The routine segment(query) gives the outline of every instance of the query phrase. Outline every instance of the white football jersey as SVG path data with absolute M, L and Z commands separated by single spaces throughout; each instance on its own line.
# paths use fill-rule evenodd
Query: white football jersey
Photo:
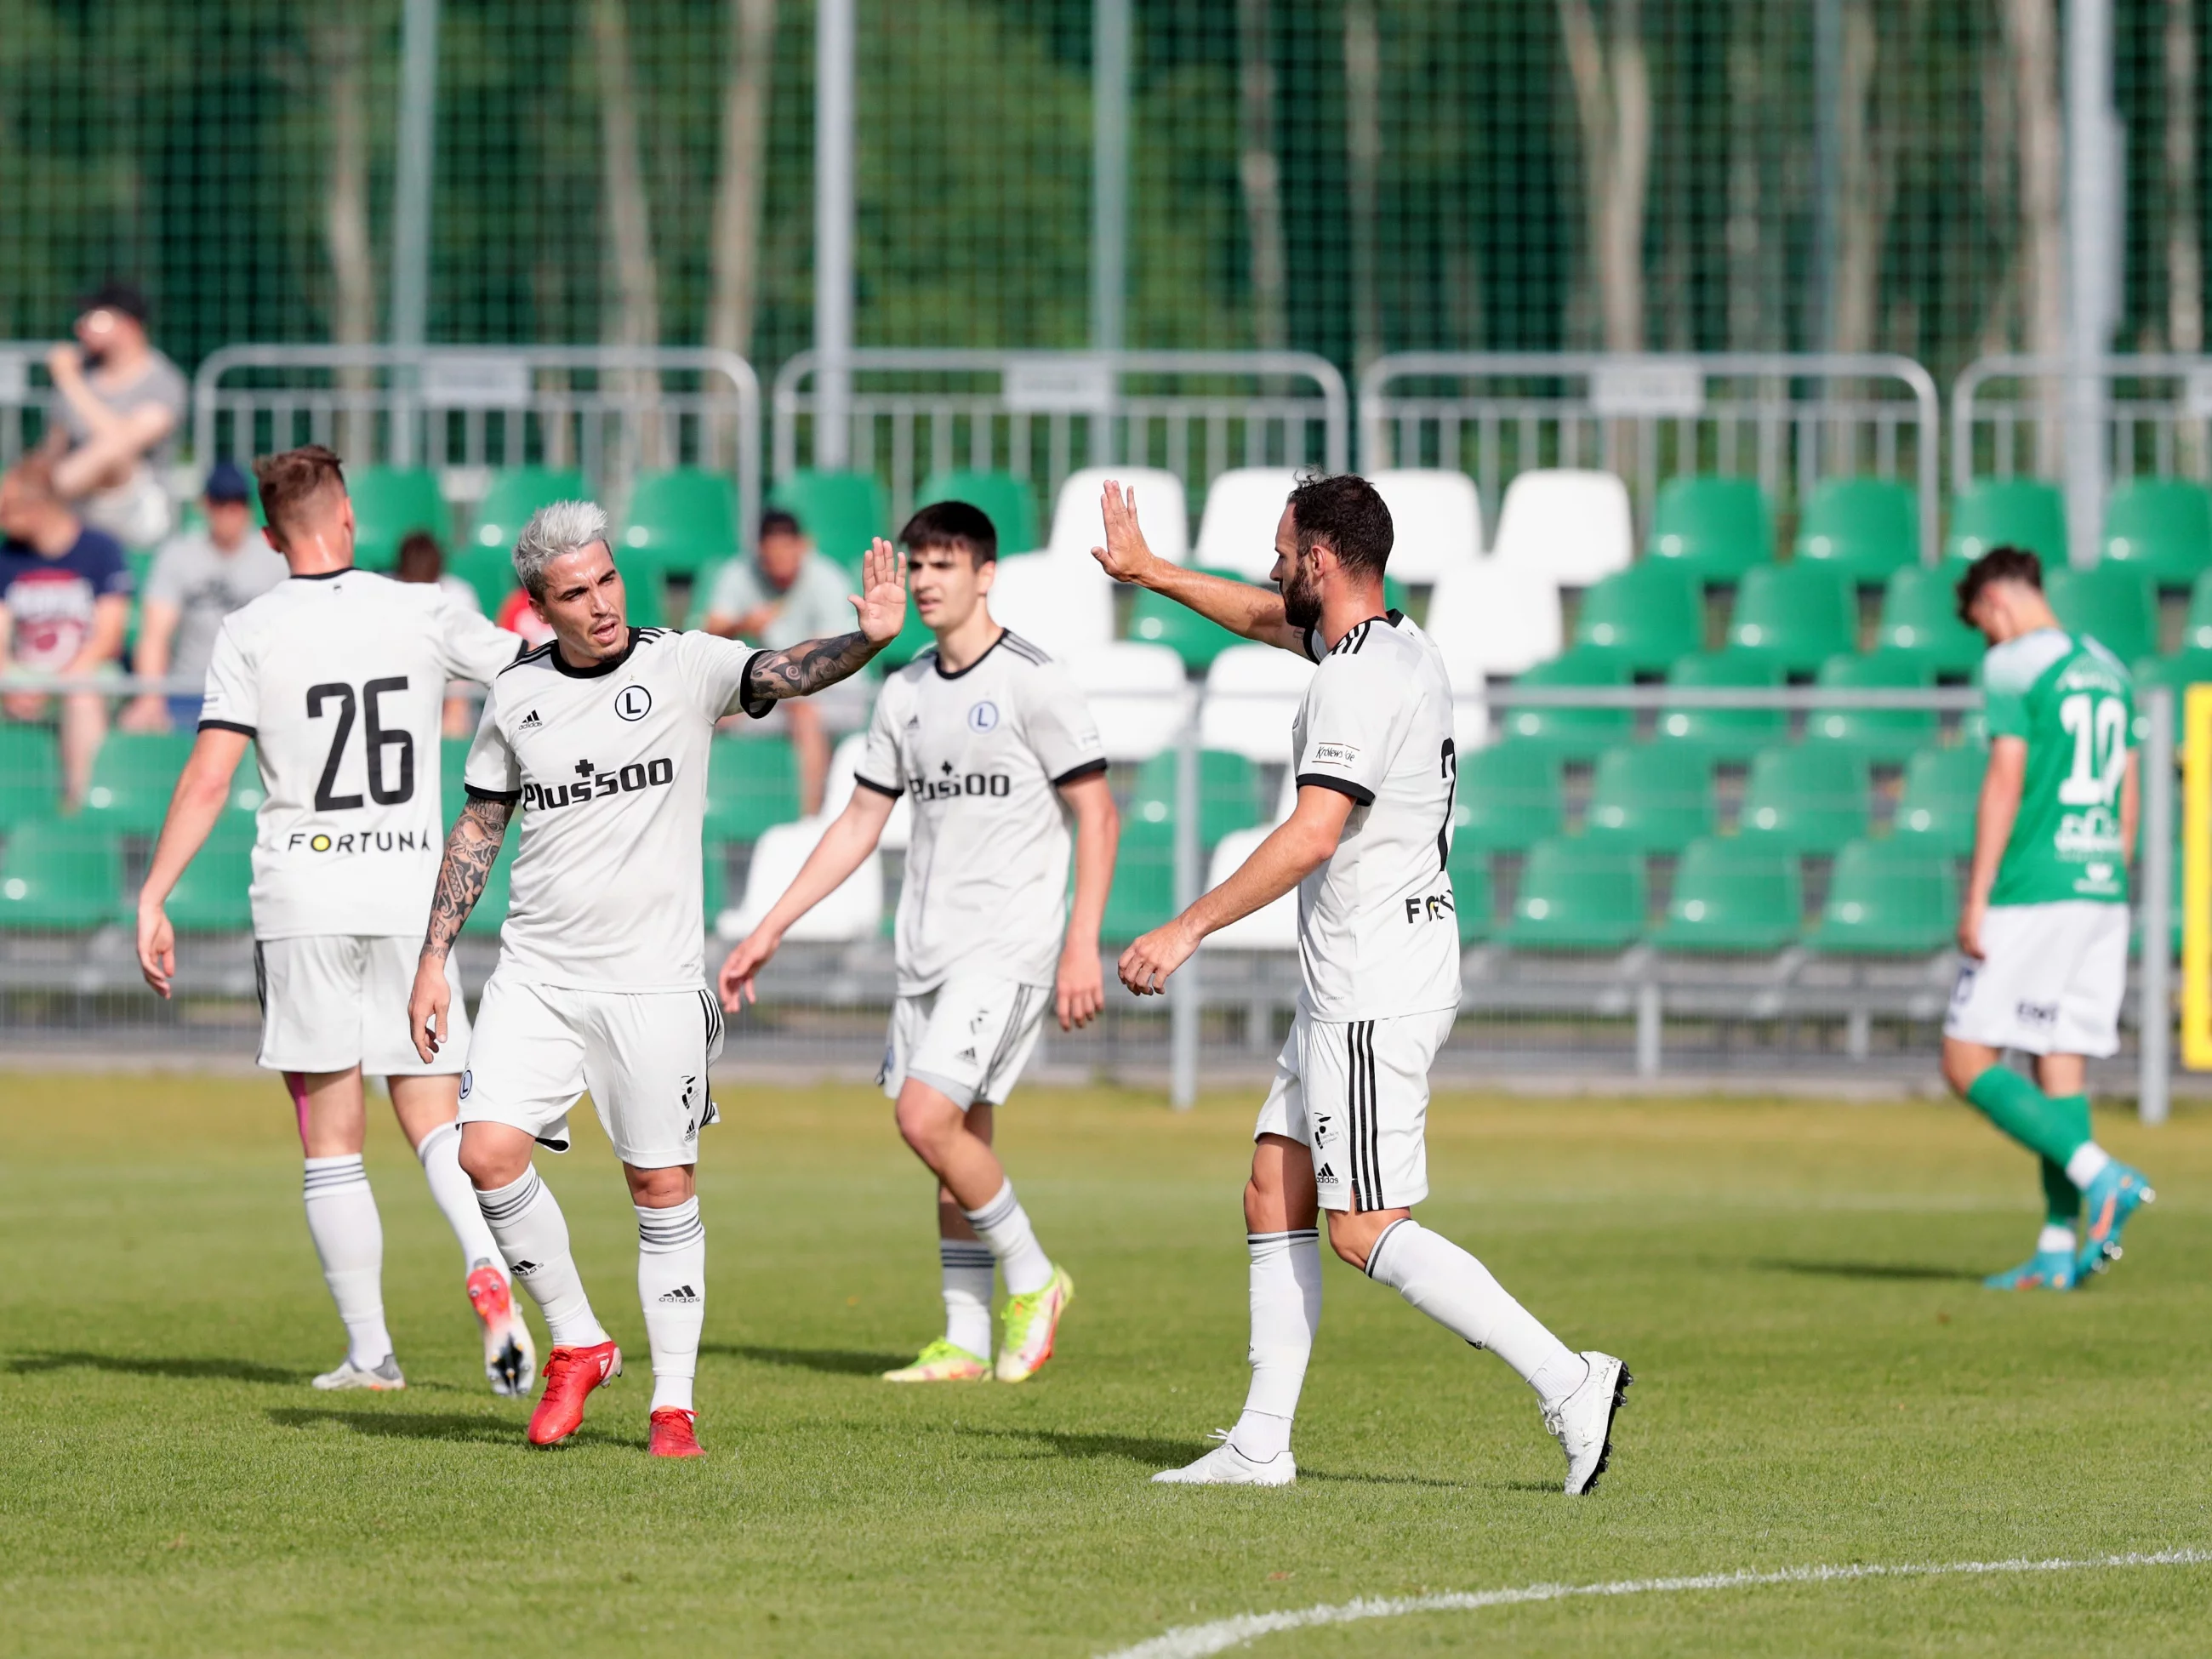
M 1322 653 L 1293 725 L 1293 771 L 1297 783 L 1337 789 L 1355 801 L 1336 850 L 1299 887 L 1299 940 L 1304 1009 L 1312 1018 L 1332 1022 L 1373 1019 L 1456 1007 L 1461 993 L 1455 898 L 1447 868 L 1456 769 L 1451 689 L 1441 653 L 1414 623 L 1394 611 L 1355 625 L 1334 647 Z M 1309 633 L 1309 651 L 1319 648 L 1319 635 Z
M 855 783 L 887 795 L 912 794 L 914 823 L 896 921 L 896 963 L 900 996 L 923 995 L 963 964 L 987 969 L 995 977 L 1039 985 L 1053 983 L 1066 926 L 1072 818 L 1058 787 L 1107 769 L 1095 721 L 1065 666 L 1010 630 L 965 670 L 948 674 L 932 648 L 887 678 L 878 698 Z
M 705 980 L 702 843 L 710 745 L 716 721 L 738 709 L 756 647 L 708 635 L 635 628 L 624 653 L 586 671 L 568 666 L 553 641 L 525 653 L 495 679 L 464 775 L 469 796 L 517 803 L 508 834 L 519 836 L 497 973 L 506 979 L 556 988 L 631 992 L 696 990 Z M 765 701 L 744 711 L 759 716 L 774 705 Z
M 441 798 L 441 716 L 449 679 L 489 683 L 522 648 L 517 636 L 453 604 L 441 588 L 355 569 L 289 578 L 223 618 L 210 662 L 200 727 L 239 732 L 254 738 L 264 801 L 258 810 L 251 898 L 256 937 L 264 939 L 325 935 L 421 936 L 426 923 L 447 823 Z

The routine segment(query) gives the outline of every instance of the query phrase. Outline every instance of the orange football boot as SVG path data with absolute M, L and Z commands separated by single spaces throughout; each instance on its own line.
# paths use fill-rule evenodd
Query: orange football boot
M 658 1457 L 684 1458 L 705 1455 L 695 1435 L 696 1413 L 679 1408 L 665 1407 L 653 1411 L 650 1415 L 651 1431 L 648 1449 L 650 1455 Z

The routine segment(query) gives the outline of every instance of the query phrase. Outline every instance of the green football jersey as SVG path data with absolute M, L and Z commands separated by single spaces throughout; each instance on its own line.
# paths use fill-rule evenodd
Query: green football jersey
M 1994 907 L 2071 901 L 2124 903 L 2129 896 L 2127 862 L 2121 839 L 2119 804 L 2134 726 L 2130 675 L 2113 654 L 2093 639 L 2048 628 L 1990 648 L 1981 669 L 1990 736 L 2018 738 L 2027 745 L 2020 807 L 1989 900 Z

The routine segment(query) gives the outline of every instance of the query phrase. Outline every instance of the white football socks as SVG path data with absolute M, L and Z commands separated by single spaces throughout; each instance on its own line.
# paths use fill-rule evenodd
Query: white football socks
M 696 1194 L 678 1205 L 664 1208 L 636 1207 L 640 1241 L 638 1288 L 646 1324 L 654 1380 L 651 1409 L 693 1410 L 693 1391 L 703 1320 L 706 1254 L 703 1229 Z
M 2076 1238 L 2074 1228 L 2061 1224 L 2047 1223 L 2039 1231 L 2037 1247 L 2039 1254 L 2059 1253 L 2073 1254 L 2076 1248 Z
M 1258 1462 L 1268 1462 L 1288 1449 L 1294 1415 L 1319 1324 L 1322 1304 L 1321 1259 L 1317 1230 L 1249 1234 L 1250 1336 L 1249 1357 L 1253 1374 L 1244 1409 L 1229 1439 L 1243 1455 Z
M 532 1167 L 510 1186 L 477 1194 L 484 1219 L 514 1279 L 524 1285 L 542 1310 L 554 1346 L 592 1346 L 611 1340 L 593 1315 L 572 1256 L 566 1221 L 556 1200 Z
M 1547 1409 L 1565 1400 L 1588 1377 L 1588 1364 L 1556 1338 L 1506 1291 L 1476 1257 L 1408 1218 L 1392 1224 L 1378 1239 L 1367 1262 L 1368 1276 L 1398 1291 L 1407 1302 L 1472 1345 L 1490 1349 L 1533 1387 Z
M 2112 1163 L 2110 1155 L 2092 1140 L 2079 1146 L 2067 1159 L 2064 1167 L 2068 1180 L 2086 1194 L 2088 1186 Z
M 944 1302 L 946 1314 L 945 1340 L 987 1361 L 991 1358 L 993 1337 L 991 1316 L 995 1261 L 990 1246 L 978 1240 L 939 1238 L 939 1247 Z
M 432 1129 L 416 1150 L 433 1198 L 454 1233 L 463 1255 L 465 1274 L 483 1262 L 501 1263 L 500 1251 L 482 1212 L 473 1185 L 458 1161 L 461 1134 L 459 1123 L 448 1122 Z
M 381 1304 L 380 1273 L 383 1243 L 380 1216 L 366 1175 L 362 1154 L 336 1157 L 308 1158 L 304 1160 L 303 1196 L 307 1226 L 321 1262 L 325 1280 L 348 1334 L 349 1361 L 358 1368 L 374 1369 L 393 1353 Z
M 990 1248 L 1002 1272 L 1010 1295 L 1029 1295 L 1043 1289 L 1052 1280 L 1053 1267 L 1035 1237 L 1031 1225 L 1008 1180 L 996 1196 L 981 1210 L 963 1212 L 977 1234 Z

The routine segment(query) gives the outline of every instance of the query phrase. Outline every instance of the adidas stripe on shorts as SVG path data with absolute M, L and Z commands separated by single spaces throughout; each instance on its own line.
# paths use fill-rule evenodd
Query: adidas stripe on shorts
M 878 1080 L 888 1097 L 896 1099 L 909 1076 L 940 1091 L 963 1109 L 978 1101 L 994 1105 L 1006 1100 L 1036 1047 L 1044 1014 L 1055 1001 L 1053 988 L 971 974 L 955 974 L 933 992 L 896 998 L 890 1018 L 885 1054 Z
M 1304 1144 L 1312 1152 L 1320 1207 L 1338 1212 L 1364 1212 L 1412 1206 L 1428 1195 L 1425 1134 L 1431 1063 L 1454 1026 L 1455 1008 L 1390 1018 L 1345 1022 L 1321 1021 L 1299 1012 L 1277 1060 L 1274 1079 L 1255 1128 L 1255 1138 L 1274 1133 Z

